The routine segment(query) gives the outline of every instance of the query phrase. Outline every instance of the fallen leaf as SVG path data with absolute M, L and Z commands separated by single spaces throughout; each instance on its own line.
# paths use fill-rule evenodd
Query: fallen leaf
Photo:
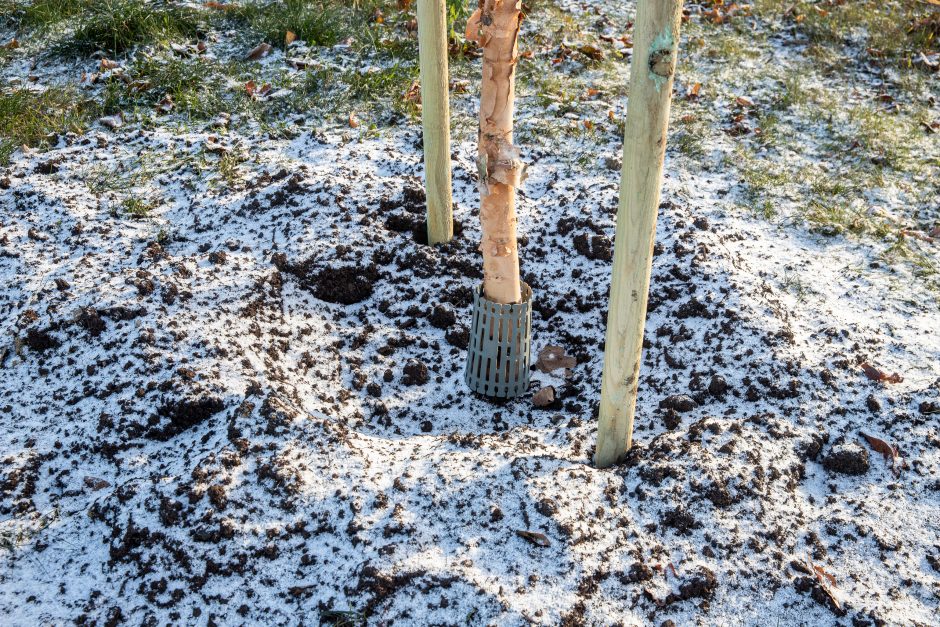
M 235 8 L 232 4 L 228 4 L 211 0 L 206 2 L 204 6 L 211 9 L 227 11 L 231 10 Z
M 548 345 L 539 352 L 535 366 L 544 373 L 548 374 L 559 368 L 572 368 L 577 365 L 577 360 L 572 356 L 567 355 L 564 348 L 559 346 Z
M 547 386 L 542 388 L 533 395 L 532 401 L 534 406 L 539 407 L 545 407 L 555 402 L 555 390 L 553 386 Z
M 93 490 L 99 490 L 107 488 L 111 485 L 108 481 L 94 477 L 86 476 L 84 479 L 84 485 L 89 488 Z
M 259 44 L 248 53 L 246 57 L 247 60 L 258 60 L 264 57 L 270 53 L 272 49 L 271 45 L 265 42 Z
M 168 113 L 172 111 L 175 106 L 171 94 L 165 94 L 158 104 L 156 108 L 160 111 L 164 113 Z
M 831 574 L 827 573 L 820 567 L 814 564 L 807 555 L 806 559 L 810 572 L 815 576 L 820 587 L 827 595 L 834 604 L 837 609 L 841 610 L 841 604 L 833 592 L 832 587 L 837 587 L 835 578 Z
M 19 41 L 14 37 L 7 43 L 2 45 L 2 48 L 9 50 L 16 49 L 20 47 Z
M 524 530 L 517 530 L 516 534 L 537 546 L 544 547 L 549 547 L 550 543 L 547 537 L 541 533 Z
M 743 107 L 750 107 L 754 106 L 753 101 L 743 96 L 738 96 L 735 100 L 736 104 Z
M 702 85 L 700 82 L 696 82 L 689 88 L 686 94 L 685 98 L 688 100 L 693 100 L 698 98 L 702 87 Z
M 104 71 L 116 69 L 120 67 L 120 63 L 116 61 L 105 58 L 100 59 L 100 70 Z
M 899 456 L 898 449 L 881 439 L 862 432 L 859 433 L 875 451 L 883 455 L 884 459 L 891 462 L 893 468 Z
M 417 104 L 421 104 L 421 93 L 420 84 L 416 79 L 411 85 L 405 93 L 403 97 L 405 102 L 411 102 Z
M 899 373 L 888 374 L 884 371 L 864 362 L 861 366 L 868 379 L 875 381 L 890 383 L 899 383 L 903 382 L 903 378 Z
M 285 46 L 289 46 L 292 43 L 297 40 L 297 35 L 293 31 L 287 30 L 285 36 Z
M 110 116 L 106 116 L 99 119 L 99 123 L 108 128 L 112 129 L 116 129 L 121 127 L 125 124 L 123 118 L 121 114 Z
M 271 90 L 271 85 L 266 83 L 259 87 L 252 81 L 250 81 L 244 85 L 248 94 L 251 98 L 261 98 L 268 94 Z
M 594 60 L 601 60 L 604 58 L 604 54 L 602 50 L 596 46 L 589 44 L 585 44 L 578 47 L 578 51 L 582 54 Z
M 348 119 L 348 123 L 351 129 L 352 128 L 357 128 L 361 125 L 357 119 L 353 113 L 350 113 Z

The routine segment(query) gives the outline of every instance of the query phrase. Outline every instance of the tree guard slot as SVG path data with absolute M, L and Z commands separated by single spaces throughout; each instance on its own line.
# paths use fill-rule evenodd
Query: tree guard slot
M 472 319 L 465 373 L 465 382 L 472 391 L 489 397 L 502 398 L 512 398 L 522 395 L 528 390 L 531 334 L 531 309 L 532 289 L 521 281 L 522 303 L 502 304 L 488 300 L 484 295 L 482 285 L 476 289 L 474 295 Z

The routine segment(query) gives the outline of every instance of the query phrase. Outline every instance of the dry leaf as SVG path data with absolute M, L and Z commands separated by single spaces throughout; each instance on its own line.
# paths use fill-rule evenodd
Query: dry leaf
M 119 115 L 107 116 L 103 117 L 99 119 L 99 123 L 106 127 L 111 129 L 115 129 L 119 128 L 123 126 L 124 122 L 122 115 L 118 114 Z
M 524 530 L 517 530 L 516 534 L 537 546 L 544 547 L 549 547 L 550 543 L 547 537 L 541 533 Z
M 100 61 L 100 67 L 101 71 L 104 71 L 116 69 L 120 67 L 120 63 L 103 57 Z
M 881 439 L 867 434 L 861 431 L 860 434 L 875 451 L 883 455 L 884 459 L 891 462 L 892 467 L 894 467 L 899 457 L 899 454 L 897 448 Z
M 271 90 L 271 85 L 266 83 L 259 87 L 253 81 L 249 81 L 245 86 L 248 95 L 253 98 L 261 98 L 268 94 Z
M 585 44 L 578 47 L 578 51 L 582 54 L 594 60 L 601 60 L 604 58 L 604 54 L 602 50 L 596 46 L 589 44 Z
M 227 11 L 231 10 L 236 7 L 232 6 L 234 5 L 215 1 L 207 1 L 204 6 L 208 8 L 219 10 Z
M 865 362 L 860 365 L 868 379 L 875 381 L 890 383 L 899 383 L 903 382 L 903 378 L 899 373 L 888 374 L 884 371 L 877 368 Z
M 168 113 L 173 110 L 175 104 L 170 94 L 166 94 L 161 100 L 158 104 L 156 108 L 160 111 L 164 113 Z
M 7 43 L 2 45 L 2 48 L 9 50 L 16 49 L 20 47 L 19 41 L 14 37 Z
M 827 595 L 837 608 L 841 610 L 841 604 L 833 592 L 832 587 L 837 587 L 835 578 L 831 574 L 827 573 L 820 567 L 815 565 L 807 555 L 806 560 L 810 572 L 815 576 L 820 587 Z
M 753 101 L 743 96 L 739 96 L 734 100 L 739 106 L 746 107 L 750 107 L 754 106 Z
M 542 372 L 547 374 L 559 368 L 574 368 L 577 364 L 577 360 L 573 357 L 567 355 L 563 347 L 548 345 L 540 351 L 535 365 Z
M 111 485 L 108 481 L 94 477 L 86 476 L 84 479 L 84 485 L 92 490 L 100 490 L 109 487 Z
M 259 44 L 248 53 L 246 57 L 247 60 L 258 60 L 264 57 L 270 53 L 272 49 L 271 45 L 265 42 Z
M 297 35 L 293 31 L 287 30 L 285 36 L 285 46 L 289 46 L 292 43 L 297 40 Z
M 412 102 L 416 104 L 421 104 L 422 100 L 421 95 L 420 83 L 416 79 L 411 85 L 405 93 L 403 97 L 405 102 Z
M 696 82 L 689 88 L 685 96 L 687 100 L 693 100 L 698 98 L 702 87 L 702 85 L 700 82 Z
M 539 407 L 545 407 L 551 405 L 555 400 L 555 390 L 553 386 L 547 386 L 542 388 L 533 395 L 532 401 L 534 406 Z
M 350 113 L 348 119 L 348 123 L 351 129 L 352 128 L 357 128 L 361 125 L 357 119 L 353 113 Z

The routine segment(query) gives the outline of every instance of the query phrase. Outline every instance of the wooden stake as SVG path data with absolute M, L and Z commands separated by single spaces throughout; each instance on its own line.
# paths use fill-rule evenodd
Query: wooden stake
M 480 179 L 482 239 L 480 246 L 484 267 L 484 295 L 491 301 L 504 304 L 521 303 L 521 293 L 515 206 L 515 190 L 524 178 L 524 166 L 519 158 L 519 150 L 513 143 L 513 124 L 515 69 L 518 59 L 518 34 L 522 17 L 520 0 L 480 0 L 480 6 L 469 19 L 466 32 L 467 39 L 478 42 L 483 47 L 483 71 L 481 89 L 478 167 Z
M 652 260 L 671 98 L 679 35 L 682 0 L 638 0 L 623 156 L 621 185 L 599 417 L 598 438 L 594 463 L 602 469 L 620 461 L 631 446 Z
M 451 161 L 450 150 L 449 85 L 446 13 L 446 0 L 417 0 L 417 7 L 423 130 L 428 240 L 430 244 L 449 242 L 453 236 Z

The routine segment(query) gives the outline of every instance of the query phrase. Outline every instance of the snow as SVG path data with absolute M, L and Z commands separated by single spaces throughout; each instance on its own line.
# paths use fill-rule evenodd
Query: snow
M 616 133 L 544 138 L 524 148 L 531 172 L 518 203 L 524 275 L 534 290 L 533 354 L 548 344 L 564 346 L 579 362 L 569 378 L 533 376 L 561 391 L 558 405 L 537 411 L 528 397 L 497 405 L 464 390 L 459 329 L 468 325 L 469 293 L 479 280 L 474 137 L 455 140 L 455 216 L 465 230 L 451 245 L 431 249 L 390 226 L 391 215 L 418 224 L 423 212 L 418 124 L 410 121 L 381 132 L 305 123 L 288 139 L 247 123 L 225 131 L 157 125 L 66 136 L 53 151 L 17 154 L 0 191 L 0 513 L 0 609 L 7 624 L 294 624 L 345 611 L 372 624 L 868 624 L 936 625 L 940 594 L 940 437 L 935 406 L 940 402 L 940 347 L 937 296 L 904 265 L 872 267 L 877 253 L 848 237 L 829 238 L 740 211 L 736 177 L 670 150 L 660 216 L 634 450 L 625 464 L 603 471 L 592 467 L 610 262 L 577 252 L 575 235 L 613 237 L 620 172 L 599 166 L 621 148 Z M 852 476 L 827 470 L 821 461 L 864 431 L 897 445 L 908 467 L 897 473 L 872 449 L 868 471 Z M 346 306 L 316 297 L 320 270 L 372 265 L 376 273 L 372 295 Z M 229 183 L 203 148 L 211 134 L 247 150 L 242 182 Z M 136 221 L 119 210 L 125 197 L 157 199 L 148 218 Z M 869 382 L 860 367 L 863 361 L 904 377 L 900 384 Z M 401 370 L 410 359 L 427 365 L 429 381 L 405 386 Z M 835 608 L 806 566 L 808 560 L 835 578 Z M 441 330 L 427 319 L 435 304 L 455 311 L 457 325 Z M 690 395 L 697 407 L 682 413 L 659 404 L 677 393 Z M 516 534 L 520 530 L 544 533 L 551 546 L 538 547 Z M 906 196 L 886 191 L 877 203 L 898 210 Z M 455 102 L 455 116 L 473 116 L 472 95 Z M 584 169 L 565 157 L 586 152 L 596 158 Z M 714 375 L 725 377 L 727 392 L 708 391 Z M 520 102 L 521 128 L 538 116 Z M 323 287 L 330 298 L 343 282 Z

